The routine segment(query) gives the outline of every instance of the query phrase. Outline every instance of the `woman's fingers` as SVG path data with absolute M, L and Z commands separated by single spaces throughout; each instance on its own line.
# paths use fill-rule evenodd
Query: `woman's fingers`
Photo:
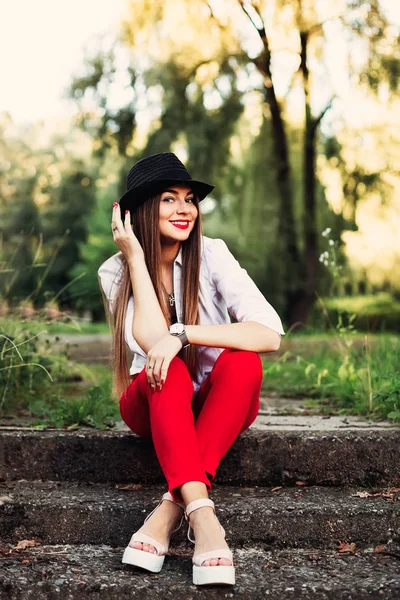
M 120 206 L 117 202 L 113 204 L 112 218 L 112 222 L 111 222 L 114 241 L 128 261 L 133 256 L 143 256 L 143 250 L 137 238 L 134 233 L 131 221 L 131 215 L 129 210 L 125 212 L 125 219 L 122 223 Z
M 121 226 L 123 226 L 120 216 L 120 208 L 118 204 L 114 202 L 113 204 L 112 217 L 112 223 L 111 221 L 112 231 L 114 235 L 115 233 L 115 227 L 117 231 L 120 231 Z
M 148 381 L 152 388 L 159 391 L 161 390 L 166 376 L 167 375 L 163 376 L 163 373 L 167 371 L 164 366 L 165 360 L 162 356 L 156 359 L 152 358 L 148 358 L 148 363 L 146 366 L 146 373 Z
M 161 370 L 164 359 L 164 357 L 159 357 L 161 358 L 156 359 L 153 369 L 153 376 L 156 387 L 161 381 Z
M 153 365 L 148 361 L 146 364 L 145 369 L 146 367 L 146 375 L 149 385 L 151 385 L 153 388 L 155 384 L 153 377 L 152 370 L 153 372 Z
M 155 344 L 148 352 L 146 366 L 146 375 L 149 383 L 155 390 L 157 385 L 161 389 L 166 380 L 168 370 L 172 360 L 179 352 L 182 346 L 181 341 L 176 337 L 166 333 L 164 337 Z
M 130 230 L 131 226 L 131 215 L 129 210 L 126 210 L 125 213 L 125 220 L 123 226 L 124 224 L 125 229 L 129 228 Z
M 167 375 L 170 362 L 169 360 L 164 360 L 161 369 L 160 378 L 160 382 L 162 386 L 166 380 Z
M 153 359 L 149 359 L 147 364 L 146 367 L 146 373 L 149 385 L 151 385 L 151 387 L 155 389 L 157 384 L 156 375 L 155 376 L 156 368 L 156 363 Z
M 125 218 L 124 222 L 122 221 L 121 214 L 121 210 L 119 204 L 114 202 L 113 204 L 112 219 L 112 224 L 117 226 L 119 225 L 126 228 L 127 225 L 131 226 L 131 217 L 129 209 L 125 211 Z

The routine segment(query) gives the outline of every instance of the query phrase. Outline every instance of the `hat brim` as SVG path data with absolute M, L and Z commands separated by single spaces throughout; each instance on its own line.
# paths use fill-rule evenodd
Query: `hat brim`
M 133 210 L 148 199 L 152 194 L 159 193 L 170 184 L 184 184 L 192 188 L 194 192 L 200 201 L 204 199 L 213 190 L 215 186 L 200 181 L 194 180 L 163 179 L 155 182 L 150 182 L 136 188 L 125 193 L 120 200 L 120 207 L 123 214 L 128 209 Z

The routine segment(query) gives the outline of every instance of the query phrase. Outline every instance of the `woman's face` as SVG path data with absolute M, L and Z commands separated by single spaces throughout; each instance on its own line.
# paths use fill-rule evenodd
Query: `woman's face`
M 175 242 L 179 242 L 187 240 L 194 227 L 198 214 L 198 210 L 195 204 L 195 197 L 191 188 L 184 185 L 173 184 L 161 193 L 159 216 L 159 223 L 161 242 L 169 244 Z

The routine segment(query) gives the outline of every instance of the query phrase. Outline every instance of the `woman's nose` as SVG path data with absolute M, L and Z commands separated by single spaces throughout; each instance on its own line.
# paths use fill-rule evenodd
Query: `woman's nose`
M 186 213 L 189 211 L 189 207 L 188 203 L 184 200 L 180 200 L 177 209 L 178 214 L 179 213 Z

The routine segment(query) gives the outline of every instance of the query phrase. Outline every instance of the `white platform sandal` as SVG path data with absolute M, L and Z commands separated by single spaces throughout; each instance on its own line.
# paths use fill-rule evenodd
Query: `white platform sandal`
M 169 546 L 169 539 L 167 547 L 147 534 L 136 532 L 132 536 L 129 543 L 136 542 L 147 543 L 155 547 L 157 554 L 135 548 L 128 545 L 125 549 L 122 560 L 122 563 L 140 567 L 149 571 L 156 573 L 161 571 Z M 174 501 L 171 494 L 167 491 L 162 497 L 158 504 L 150 514 L 144 519 L 144 524 L 161 504 L 164 500 L 168 500 L 176 504 L 182 508 L 183 512 L 179 525 L 171 533 L 171 535 L 181 527 L 184 519 L 185 503 L 178 503 Z
M 235 569 L 233 565 L 233 555 L 230 549 L 217 549 L 192 556 L 193 568 L 193 582 L 195 585 L 220 584 L 235 585 Z M 206 506 L 212 507 L 215 514 L 215 507 L 214 502 L 209 499 L 203 498 L 191 502 L 186 506 L 185 517 L 189 524 L 187 535 L 188 539 L 193 543 L 196 541 L 190 536 L 192 529 L 189 520 L 189 516 L 193 511 Z M 231 561 L 232 565 L 202 566 L 203 562 L 213 558 L 225 558 Z M 220 523 L 222 535 L 225 539 L 225 531 Z

